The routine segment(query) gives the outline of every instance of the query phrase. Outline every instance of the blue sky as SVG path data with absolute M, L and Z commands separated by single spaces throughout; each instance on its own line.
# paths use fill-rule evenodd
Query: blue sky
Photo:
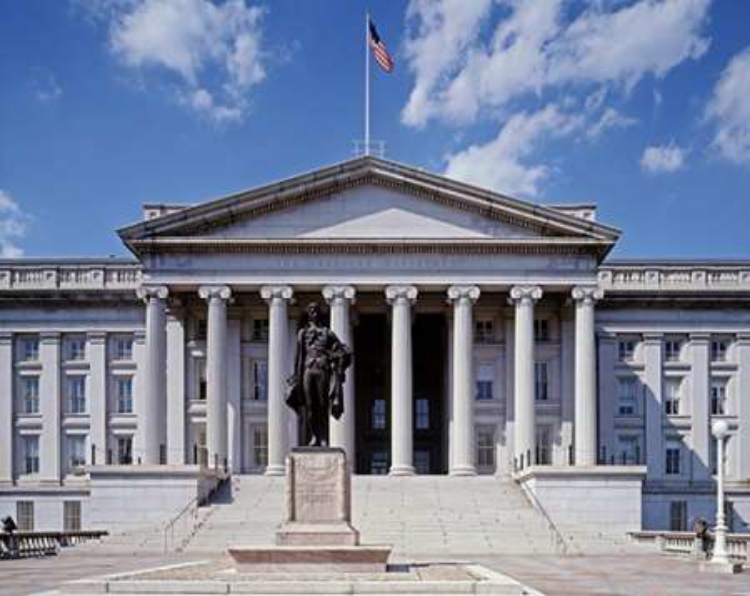
M 729 0 L 597 1 L 555 0 L 528 2 L 481 0 L 268 0 L 29 0 L 0 3 L 0 254 L 7 256 L 99 256 L 127 254 L 113 230 L 138 219 L 142 202 L 196 202 L 347 159 L 363 128 L 364 15 L 368 7 L 397 64 L 392 75 L 372 70 L 372 137 L 387 141 L 387 157 L 542 203 L 596 202 L 600 220 L 623 229 L 623 237 L 613 256 L 750 258 L 750 99 L 750 3 Z

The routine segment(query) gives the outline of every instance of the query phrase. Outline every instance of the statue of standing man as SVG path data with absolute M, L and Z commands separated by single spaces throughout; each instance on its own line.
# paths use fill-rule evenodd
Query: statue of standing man
M 351 351 L 333 332 L 322 323 L 319 305 L 314 302 L 307 306 L 307 322 L 297 335 L 296 351 L 294 373 L 288 382 L 287 404 L 299 415 L 303 417 L 306 431 L 306 440 L 309 446 L 325 447 L 329 445 L 329 416 L 339 419 L 344 411 L 343 388 L 346 370 L 351 365 Z

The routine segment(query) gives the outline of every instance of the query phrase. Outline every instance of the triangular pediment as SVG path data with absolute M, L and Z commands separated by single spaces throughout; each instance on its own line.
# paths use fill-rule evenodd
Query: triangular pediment
M 222 239 L 233 242 L 271 240 L 350 240 L 354 242 L 394 238 L 417 241 L 428 239 L 451 241 L 521 241 L 526 243 L 549 240 L 600 244 L 605 253 L 620 235 L 616 229 L 549 208 L 505 196 L 381 159 L 365 157 L 284 181 L 169 213 L 120 230 L 122 239 L 137 253 L 140 245 L 153 247 L 163 241 L 173 246 L 183 240 L 195 246 L 203 240 L 214 243 Z

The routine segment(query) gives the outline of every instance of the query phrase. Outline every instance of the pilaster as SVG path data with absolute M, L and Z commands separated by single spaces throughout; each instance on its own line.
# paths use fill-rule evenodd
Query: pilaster
M 692 333 L 690 337 L 690 355 L 692 363 L 692 377 L 691 381 L 692 395 L 692 421 L 691 441 L 692 447 L 692 471 L 694 480 L 705 480 L 710 479 L 711 475 L 709 456 L 712 438 L 710 428 L 710 333 Z
M 664 414 L 662 401 L 663 389 L 663 334 L 650 333 L 643 336 L 644 369 L 644 409 L 646 436 L 646 460 L 649 479 L 663 479 L 665 471 L 665 447 L 663 427 Z
M 187 420 L 186 411 L 186 353 L 185 316 L 181 309 L 170 306 L 166 323 L 167 361 L 167 463 L 171 465 L 178 465 L 185 464 L 187 456 L 186 433 Z
M 86 460 L 89 465 L 101 465 L 106 463 L 106 447 L 108 401 L 107 362 L 107 337 L 106 332 L 89 332 L 87 339 L 90 368 L 89 391 L 88 402 L 90 417 L 89 446 Z
M 60 334 L 56 332 L 45 332 L 40 335 L 40 346 L 39 351 L 42 368 L 40 383 L 40 404 L 42 415 L 42 431 L 39 448 L 40 460 L 40 478 L 42 482 L 55 483 L 60 483 L 62 477 L 61 428 L 61 409 L 62 405 L 60 363 Z
M 733 398 L 738 417 L 739 432 L 736 439 L 740 442 L 736 450 L 738 457 L 736 468 L 737 478 L 745 479 L 750 478 L 750 331 L 737 334 L 736 350 L 738 367 L 738 380 L 736 394 Z
M 14 428 L 14 385 L 13 354 L 13 334 L 8 332 L 0 332 L 0 485 L 11 484 L 14 479 L 14 439 L 15 435 Z

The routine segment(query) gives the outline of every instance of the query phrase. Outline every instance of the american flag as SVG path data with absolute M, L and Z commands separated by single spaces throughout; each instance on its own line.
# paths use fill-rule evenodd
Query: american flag
M 390 73 L 394 67 L 394 62 L 385 45 L 380 38 L 373 22 L 369 20 L 369 43 L 375 60 L 384 71 Z

